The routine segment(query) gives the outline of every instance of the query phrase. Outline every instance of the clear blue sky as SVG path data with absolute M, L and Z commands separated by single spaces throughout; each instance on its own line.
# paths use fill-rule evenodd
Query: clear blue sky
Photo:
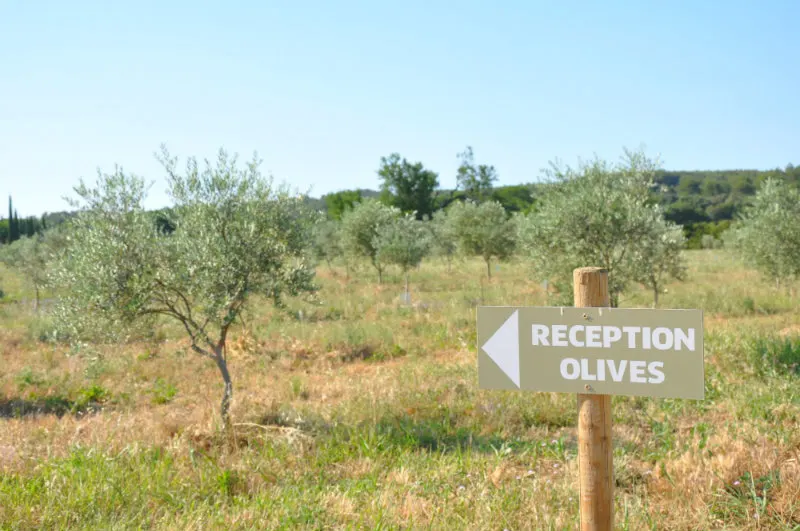
M 176 156 L 213 157 L 220 146 L 247 158 L 257 149 L 266 172 L 314 195 L 347 188 L 377 188 L 379 158 L 395 151 L 440 173 L 441 187 L 455 186 L 456 154 L 472 144 L 477 162 L 495 164 L 502 185 L 534 181 L 549 161 L 558 158 L 568 163 L 596 154 L 616 160 L 623 148 L 644 145 L 670 169 L 772 168 L 800 162 L 800 46 L 796 33 L 800 2 L 706 1 L 665 2 L 389 1 L 141 1 L 119 2 L 0 0 L 0 199 L 11 193 L 21 216 L 68 209 L 63 199 L 81 177 L 93 182 L 98 167 L 111 172 L 115 164 L 155 181 L 151 206 L 166 205 L 162 172 L 153 155 L 163 141 Z

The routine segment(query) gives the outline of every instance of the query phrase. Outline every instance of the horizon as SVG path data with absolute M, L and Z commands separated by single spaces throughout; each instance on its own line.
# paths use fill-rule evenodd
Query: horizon
M 662 168 L 659 170 L 669 174 L 694 173 L 706 173 L 715 172 L 726 173 L 747 172 L 751 171 L 760 172 L 766 172 L 785 169 L 785 165 L 768 168 L 738 168 L 716 169 L 678 169 Z M 378 194 L 381 192 L 380 185 L 372 188 L 345 188 L 332 190 L 326 193 L 317 195 L 305 194 L 308 199 L 322 201 L 326 195 L 330 195 L 340 192 L 353 190 L 371 192 Z M 20 219 L 32 216 L 41 218 L 43 216 L 52 214 L 77 212 L 72 208 L 65 208 L 60 210 L 48 211 L 42 212 L 38 214 L 19 215 Z M 498 184 L 492 187 L 495 189 L 507 187 L 536 185 L 545 182 L 541 180 L 534 180 L 526 182 Z M 157 210 L 172 207 L 168 204 L 162 204 L 154 206 L 148 205 L 147 210 Z M 447 188 L 439 186 L 434 191 L 444 193 L 454 191 L 458 188 L 454 187 Z M 0 220 L 6 219 L 4 210 L 0 209 Z M 86 180 L 87 185 L 94 181 Z M 14 201 L 14 209 L 16 210 L 16 201 Z M 9 196 L 12 200 L 14 196 Z
M 800 137 L 800 110 L 793 102 L 793 88 L 800 79 L 794 65 L 800 46 L 790 38 L 800 5 L 787 1 L 762 4 L 730 3 L 722 8 L 683 2 L 662 6 L 630 6 L 621 1 L 599 6 L 585 2 L 557 5 L 511 2 L 496 8 L 469 3 L 456 10 L 415 1 L 399 7 L 350 2 L 330 6 L 318 1 L 301 7 L 245 3 L 230 7 L 179 2 L 166 6 L 150 1 L 122 7 L 85 1 L 68 5 L 52 2 L 47 9 L 22 3 L 0 7 L 0 52 L 9 81 L 0 87 L 0 115 L 8 117 L 0 131 L 0 192 L 12 196 L 20 217 L 71 210 L 64 200 L 81 178 L 92 184 L 98 168 L 108 174 L 117 165 L 154 183 L 147 207 L 166 207 L 165 181 L 153 154 L 163 141 L 182 164 L 188 156 L 212 159 L 221 146 L 245 160 L 258 151 L 263 173 L 315 197 L 346 189 L 379 190 L 379 159 L 395 152 L 438 173 L 441 189 L 454 189 L 458 153 L 470 144 L 477 163 L 495 165 L 499 176 L 497 187 L 538 182 L 541 169 L 556 159 L 570 165 L 594 155 L 616 161 L 624 148 L 644 147 L 651 158 L 661 153 L 666 171 L 766 171 L 799 163 L 795 141 Z

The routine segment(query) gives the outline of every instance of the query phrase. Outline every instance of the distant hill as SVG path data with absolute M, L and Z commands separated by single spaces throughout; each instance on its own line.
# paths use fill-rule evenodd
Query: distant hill
M 763 181 L 770 177 L 782 179 L 796 186 L 800 186 L 800 168 L 789 164 L 786 168 L 765 171 L 753 170 L 675 171 L 663 171 L 658 174 L 657 181 L 660 186 L 654 193 L 658 200 L 665 207 L 665 216 L 670 220 L 683 226 L 691 247 L 698 247 L 703 234 L 711 234 L 716 237 L 729 226 L 731 222 L 748 202 Z

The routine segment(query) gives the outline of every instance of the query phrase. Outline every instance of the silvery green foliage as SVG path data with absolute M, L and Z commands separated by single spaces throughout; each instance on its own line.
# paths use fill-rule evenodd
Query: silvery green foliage
M 704 234 L 701 238 L 701 247 L 704 249 L 718 249 L 723 247 L 723 241 L 710 234 Z
M 351 258 L 367 258 L 379 274 L 379 282 L 382 282 L 383 273 L 387 264 L 379 259 L 376 239 L 382 228 L 393 223 L 401 214 L 400 210 L 395 207 L 388 206 L 375 199 L 370 198 L 354 205 L 352 209 L 345 212 L 342 218 L 341 226 L 342 244 L 345 255 Z
M 341 257 L 343 253 L 342 247 L 341 236 L 340 223 L 334 220 L 324 220 L 315 225 L 313 245 L 315 257 L 319 260 L 323 260 L 331 267 L 333 261 Z
M 709 234 L 703 234 L 701 238 L 701 249 L 712 249 L 716 247 L 716 239 L 713 235 Z
M 571 283 L 573 269 L 585 266 L 605 267 L 609 272 L 609 288 L 613 306 L 617 304 L 619 295 L 631 281 L 635 279 L 642 268 L 636 253 L 657 224 L 662 223 L 662 212 L 650 199 L 650 191 L 658 163 L 646 157 L 643 153 L 626 150 L 621 162 L 614 164 L 596 158 L 588 162 L 581 161 L 577 168 L 554 165 L 549 173 L 551 181 L 543 187 L 535 210 L 518 224 L 520 244 L 531 261 L 535 276 L 556 283 Z
M 650 232 L 637 243 L 632 254 L 634 273 L 634 279 L 653 291 L 654 300 L 652 304 L 655 308 L 658 304 L 659 296 L 664 290 L 663 286 L 670 279 L 684 280 L 686 278 L 687 268 L 682 252 L 686 244 L 686 239 L 681 227 L 660 218 L 653 222 Z
M 0 260 L 18 271 L 34 289 L 36 296 L 36 306 L 38 310 L 40 291 L 46 283 L 49 254 L 49 243 L 53 240 L 43 235 L 35 235 L 30 237 L 24 236 L 10 244 L 4 246 L 3 251 L 0 255 Z
M 416 220 L 413 213 L 395 219 L 392 223 L 384 225 L 380 228 L 373 243 L 377 249 L 377 258 L 382 263 L 397 265 L 404 273 L 419 265 L 430 249 L 430 234 L 422 223 L 426 222 Z
M 202 172 L 193 158 L 188 161 L 186 175 L 176 173 L 176 161 L 165 154 L 163 160 L 169 174 L 170 193 L 174 201 L 170 220 L 176 227 L 172 234 L 160 233 L 151 214 L 144 209 L 146 190 L 143 179 L 117 169 L 112 175 L 100 175 L 95 189 L 82 184 L 77 187 L 79 214 L 71 224 L 68 245 L 54 274 L 55 283 L 64 288 L 61 307 L 65 310 L 73 304 L 80 314 L 103 315 L 121 325 L 147 315 L 160 314 L 186 321 L 199 346 L 210 346 L 222 327 L 229 326 L 251 293 L 267 295 L 280 305 L 282 294 L 294 295 L 312 289 L 313 272 L 306 253 L 311 218 L 304 208 L 301 199 L 275 188 L 259 174 L 255 160 L 244 169 L 236 168 L 236 160 L 222 151 L 215 167 L 209 164 Z M 83 319 L 67 319 L 76 332 Z
M 15 269 L 33 284 L 37 284 L 41 285 L 44 276 L 43 274 L 46 264 L 46 251 L 43 244 L 43 235 L 36 235 L 31 237 L 24 235 L 17 240 L 0 248 L 0 260 L 8 266 Z
M 438 210 L 433 215 L 426 225 L 431 236 L 431 251 L 433 255 L 443 258 L 448 265 L 448 270 L 458 250 L 458 243 L 455 228 L 451 218 L 448 214 L 448 210 Z
M 315 225 L 314 234 L 313 246 L 316 259 L 325 261 L 329 268 L 333 268 L 334 262 L 339 261 L 344 264 L 348 277 L 352 271 L 357 268 L 358 263 L 354 256 L 345 252 L 342 234 L 342 225 L 340 221 L 329 219 L 325 219 Z
M 511 256 L 514 252 L 516 245 L 516 236 L 513 222 L 509 218 L 501 204 L 495 201 L 488 201 L 478 204 L 471 201 L 453 203 L 449 208 L 447 215 L 455 233 L 459 251 L 466 256 L 481 256 L 486 263 L 488 275 L 491 279 L 491 260 L 495 258 L 503 260 Z
M 778 179 L 768 179 L 762 185 L 755 196 L 751 205 L 745 209 L 734 227 L 725 233 L 725 244 L 736 250 L 747 263 L 777 283 L 794 280 L 800 275 L 800 190 Z
M 78 215 L 66 222 L 66 245 L 58 256 L 48 280 L 59 296 L 53 312 L 59 337 L 68 337 L 74 340 L 123 341 L 132 333 L 152 326 L 155 314 L 144 312 L 152 287 L 147 279 L 165 261 L 157 244 L 159 236 L 143 205 L 146 194 L 145 181 L 137 176 L 125 174 L 120 167 L 112 174 L 98 174 L 96 188 L 90 188 L 82 181 L 75 191 L 80 198 L 70 201 L 71 206 L 81 209 Z
M 302 198 L 276 187 L 259 173 L 257 158 L 242 168 L 222 149 L 215 163 L 207 162 L 203 169 L 190 157 L 183 175 L 177 171 L 177 162 L 163 147 L 160 159 L 168 174 L 169 192 L 174 204 L 167 215 L 174 231 L 160 231 L 154 215 L 144 209 L 147 187 L 142 179 L 118 169 L 112 174 L 100 174 L 93 188 L 82 182 L 76 189 L 79 214 L 70 222 L 69 241 L 52 275 L 53 284 L 60 288 L 61 295 L 56 311 L 57 323 L 73 337 L 98 336 L 117 341 L 124 339 L 132 328 L 160 316 L 176 319 L 189 336 L 193 350 L 216 361 L 226 385 L 221 416 L 226 422 L 231 390 L 226 361 L 226 339 L 229 328 L 254 294 L 264 295 L 280 306 L 283 296 L 313 291 L 313 266 L 308 254 L 312 226 L 316 218 L 305 207 Z

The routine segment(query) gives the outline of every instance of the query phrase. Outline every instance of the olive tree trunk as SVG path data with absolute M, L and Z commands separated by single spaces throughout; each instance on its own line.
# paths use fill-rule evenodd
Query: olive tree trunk
M 214 359 L 221 373 L 224 383 L 224 388 L 223 397 L 221 403 L 220 412 L 225 431 L 229 434 L 232 426 L 230 415 L 230 408 L 232 400 L 233 389 L 230 374 L 228 370 L 227 363 L 223 353 L 223 347 L 214 348 Z

